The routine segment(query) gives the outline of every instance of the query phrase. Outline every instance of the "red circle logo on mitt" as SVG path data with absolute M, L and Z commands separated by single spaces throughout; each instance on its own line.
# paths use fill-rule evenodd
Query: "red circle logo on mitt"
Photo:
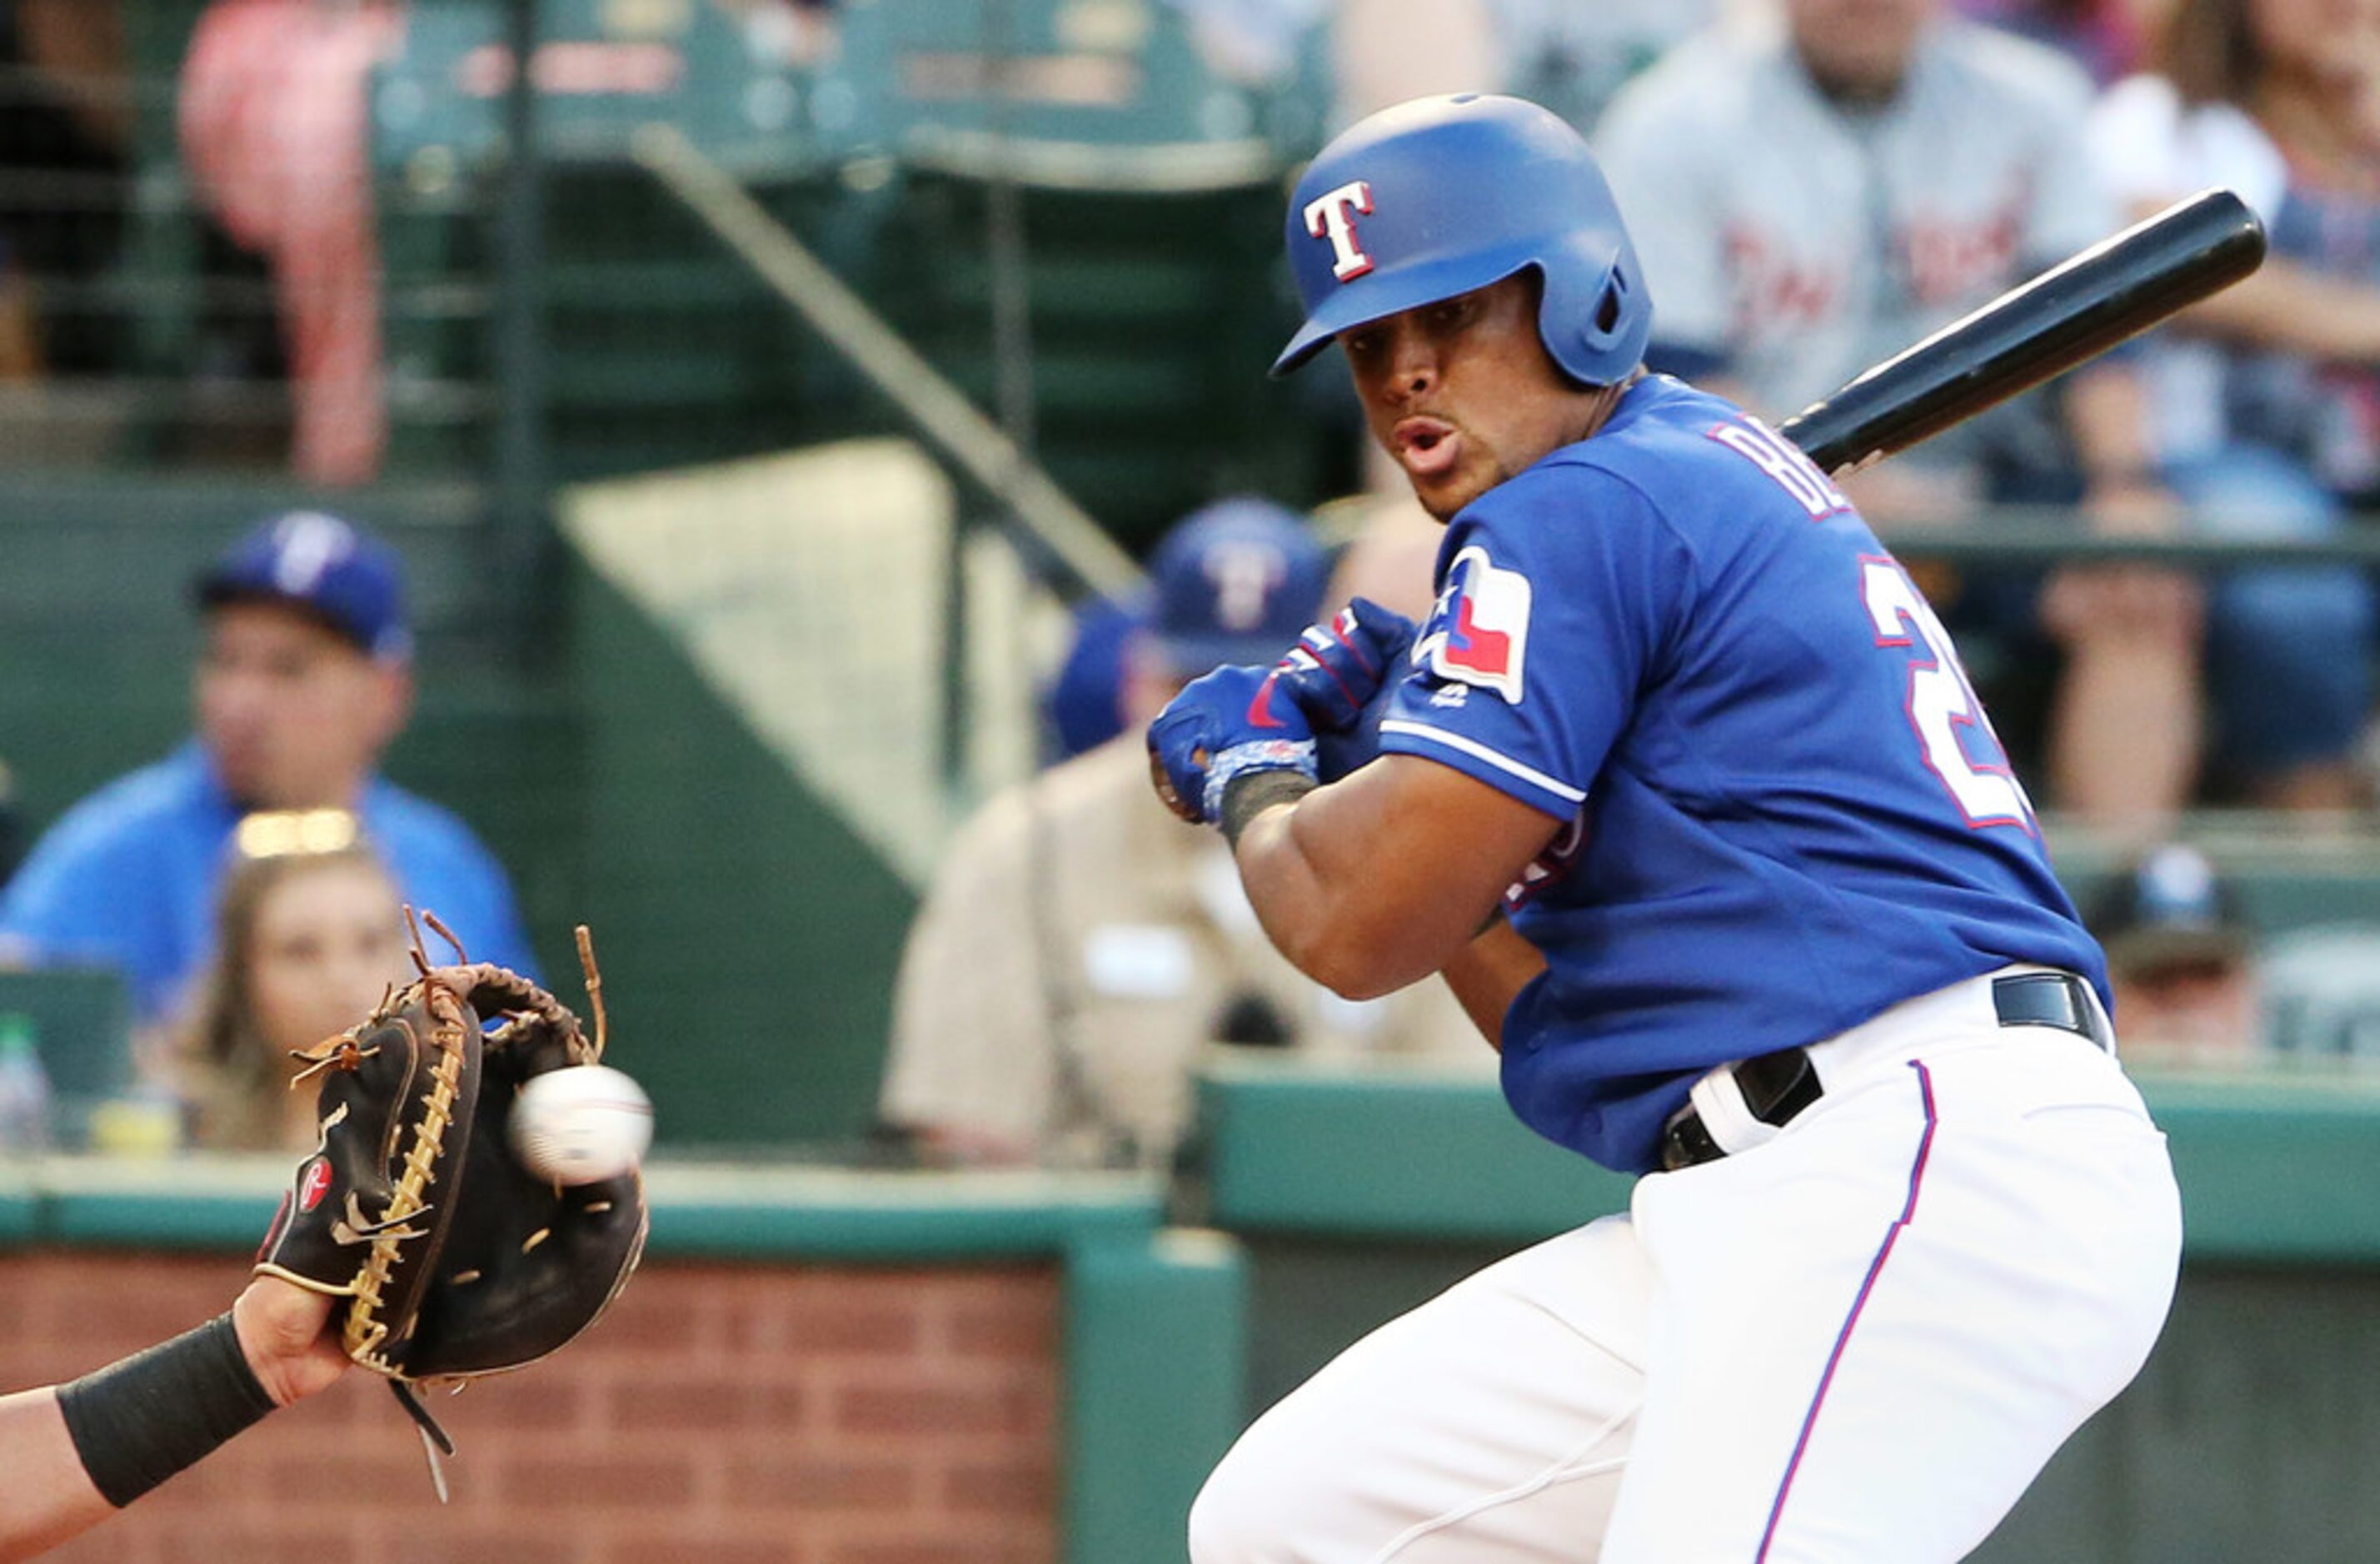
M 310 1163 L 300 1178 L 299 1210 L 310 1213 L 319 1205 L 333 1182 L 333 1171 L 327 1159 L 318 1157 Z

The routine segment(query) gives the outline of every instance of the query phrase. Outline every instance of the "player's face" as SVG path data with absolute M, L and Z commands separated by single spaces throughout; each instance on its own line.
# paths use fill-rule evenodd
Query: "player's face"
M 257 902 L 247 984 L 258 1034 L 275 1058 L 287 1049 L 308 1048 L 347 1028 L 370 1012 L 391 981 L 404 982 L 409 975 L 399 899 L 385 876 L 372 864 L 339 859 L 288 869 Z
M 232 603 L 212 610 L 195 685 L 199 730 L 226 788 L 249 807 L 348 807 L 402 721 L 408 686 L 403 671 L 376 661 L 328 628 L 292 610 L 271 603 Z
M 1551 452 L 1589 434 L 1608 399 L 1600 390 L 1577 386 L 1560 374 L 1537 333 L 1539 285 L 1533 272 L 1488 286 L 1359 326 L 1340 336 L 1372 435 L 1402 467 L 1423 506 L 1440 521 L 1451 519 L 1463 505 Z

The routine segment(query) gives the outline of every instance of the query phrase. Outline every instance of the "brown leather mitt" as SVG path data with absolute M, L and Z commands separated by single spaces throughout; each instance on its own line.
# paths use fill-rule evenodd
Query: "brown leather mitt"
M 255 1269 L 346 1301 L 339 1328 L 352 1360 L 387 1377 L 427 1437 L 450 1455 L 454 1448 L 407 1388 L 424 1380 L 459 1380 L 522 1366 L 554 1352 L 593 1322 L 625 1283 L 640 1257 L 648 1224 L 639 1171 L 569 1188 L 540 1181 L 509 1149 L 509 1120 L 519 1087 L 534 1074 L 600 1061 L 604 1044 L 600 982 L 583 927 L 577 932 L 598 1025 L 591 1042 L 573 1012 L 534 984 L 504 967 L 466 962 L 431 967 L 415 934 L 417 978 L 349 1031 L 296 1057 L 306 1064 L 298 1078 L 318 1077 L 319 1147 L 298 1166 L 259 1255 Z

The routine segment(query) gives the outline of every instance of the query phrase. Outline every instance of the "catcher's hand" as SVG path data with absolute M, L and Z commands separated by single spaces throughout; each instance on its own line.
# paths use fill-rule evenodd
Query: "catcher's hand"
M 408 1382 L 471 1376 L 522 1366 L 556 1350 L 593 1322 L 626 1281 L 640 1255 L 648 1223 L 639 1173 L 565 1188 L 537 1180 L 509 1151 L 507 1123 L 519 1085 L 536 1073 L 599 1061 L 604 1041 L 599 981 L 583 927 L 577 932 L 598 1027 L 591 1042 L 572 1012 L 518 974 L 485 963 L 431 967 L 416 933 L 414 958 L 419 976 L 349 1031 L 298 1056 L 308 1064 L 298 1079 L 318 1076 L 319 1148 L 299 1165 L 260 1253 L 255 1270 L 341 1300 L 340 1340 L 350 1359 L 388 1377 L 426 1434 L 450 1453 L 453 1448 L 407 1389 Z

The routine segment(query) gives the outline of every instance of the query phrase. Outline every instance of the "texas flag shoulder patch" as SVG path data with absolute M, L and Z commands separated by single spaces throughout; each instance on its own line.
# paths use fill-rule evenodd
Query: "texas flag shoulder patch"
M 1440 595 L 1415 647 L 1415 660 L 1440 679 L 1493 690 L 1511 705 L 1522 702 L 1532 596 L 1532 584 L 1524 573 L 1494 566 L 1485 548 L 1473 543 L 1459 551 L 1451 564 Z

